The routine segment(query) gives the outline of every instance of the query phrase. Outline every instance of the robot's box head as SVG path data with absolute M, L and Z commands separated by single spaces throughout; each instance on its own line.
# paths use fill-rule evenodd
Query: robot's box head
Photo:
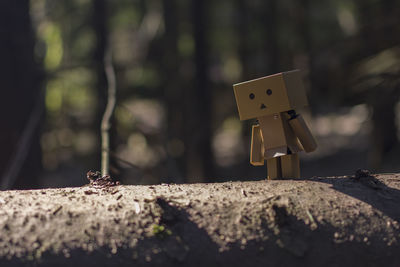
M 294 71 L 284 72 L 236 84 L 233 85 L 236 101 L 238 108 L 240 119 L 243 120 L 255 118 L 303 107 L 307 105 L 307 99 L 299 69 Z

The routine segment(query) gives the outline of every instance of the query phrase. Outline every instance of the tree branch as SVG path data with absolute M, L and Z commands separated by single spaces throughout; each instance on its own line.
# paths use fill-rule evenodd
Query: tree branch
M 104 60 L 104 65 L 108 86 L 108 99 L 106 108 L 102 119 L 101 126 L 101 146 L 102 150 L 101 161 L 101 172 L 103 176 L 109 174 L 109 160 L 110 142 L 109 131 L 111 127 L 110 121 L 115 107 L 116 101 L 116 82 L 115 71 L 112 62 L 112 50 L 110 46 L 108 46 L 105 53 Z

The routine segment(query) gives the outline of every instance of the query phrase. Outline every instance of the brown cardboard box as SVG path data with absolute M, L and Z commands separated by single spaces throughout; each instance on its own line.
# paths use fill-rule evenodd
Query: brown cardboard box
M 243 120 L 269 115 L 307 106 L 308 104 L 300 73 L 297 69 L 293 71 L 284 72 L 240 83 L 233 85 L 235 97 L 239 112 L 240 119 Z

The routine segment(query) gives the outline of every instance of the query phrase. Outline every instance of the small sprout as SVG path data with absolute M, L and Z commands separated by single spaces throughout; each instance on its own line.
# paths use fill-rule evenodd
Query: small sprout
M 171 235 L 172 233 L 170 229 L 168 229 L 163 225 L 154 224 L 153 227 L 153 235 L 161 239 L 163 239 Z

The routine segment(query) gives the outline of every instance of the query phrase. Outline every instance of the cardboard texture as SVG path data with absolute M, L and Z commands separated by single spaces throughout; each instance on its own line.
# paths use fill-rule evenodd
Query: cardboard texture
M 257 118 L 260 123 L 252 126 L 252 133 L 250 157 L 250 163 L 255 166 L 264 165 L 264 160 L 267 160 L 267 174 L 269 179 L 284 178 L 296 178 L 300 177 L 300 170 L 298 152 L 303 151 L 310 152 L 315 150 L 317 146 L 315 140 L 301 115 L 296 115 L 295 109 L 306 106 L 308 103 L 300 72 L 297 70 L 280 73 L 233 85 L 236 102 L 241 120 Z
M 293 107 L 292 109 L 300 108 L 306 106 L 308 106 L 308 102 L 306 94 L 306 91 L 303 84 L 301 73 L 299 70 L 293 70 L 295 71 L 291 71 L 283 73 L 283 77 L 285 81 L 286 87 L 288 94 L 291 107 Z
M 296 70 L 276 74 L 245 82 L 240 83 L 233 85 L 237 105 L 239 112 L 240 119 L 245 120 L 287 111 L 308 105 L 304 88 L 301 81 L 300 71 Z
M 317 144 L 311 132 L 307 126 L 302 116 L 298 115 L 296 118 L 289 120 L 289 123 L 295 134 L 304 148 L 304 151 L 308 153 L 313 151 L 317 148 Z
M 286 155 L 281 157 L 281 162 L 282 178 L 300 178 L 300 167 L 298 154 L 289 154 L 291 155 Z
M 281 166 L 281 162 L 279 157 L 275 158 L 273 158 L 267 159 L 267 178 L 270 179 L 274 179 L 281 178 L 282 176 Z
M 260 166 L 264 165 L 264 155 L 263 138 L 261 132 L 260 126 L 258 125 L 253 125 L 252 128 L 251 148 L 250 157 L 250 163 L 255 166 Z
M 295 134 L 291 128 L 288 122 L 290 116 L 286 113 L 279 113 L 271 115 L 258 118 L 260 125 L 263 138 L 264 142 L 265 152 L 265 157 L 268 158 L 275 157 L 276 152 L 277 153 L 286 155 L 288 147 L 293 153 L 297 153 L 303 150 L 303 149 L 299 143 Z

